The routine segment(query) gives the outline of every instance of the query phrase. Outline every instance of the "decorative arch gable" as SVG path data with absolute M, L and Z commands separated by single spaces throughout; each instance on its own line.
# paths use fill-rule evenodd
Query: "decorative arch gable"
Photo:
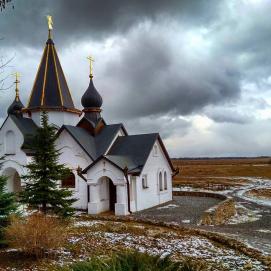
M 88 169 L 86 173 L 87 175 L 88 183 L 90 183 L 94 184 L 98 183 L 98 180 L 104 177 L 111 179 L 114 185 L 123 184 L 127 183 L 126 182 L 125 177 L 123 171 L 113 164 L 106 159 L 100 159 L 96 164 Z

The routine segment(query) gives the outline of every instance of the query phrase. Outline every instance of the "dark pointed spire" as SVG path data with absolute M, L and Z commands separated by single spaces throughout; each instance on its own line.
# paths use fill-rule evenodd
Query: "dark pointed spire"
M 28 104 L 27 109 L 31 111 L 34 110 L 45 110 L 68 111 L 78 113 L 80 113 L 80 110 L 75 109 L 71 94 L 65 78 L 65 76 L 58 57 L 52 38 L 52 20 L 51 16 L 47 16 L 49 30 L 48 39 L 45 46 L 42 58 L 40 64 L 33 87 Z
M 15 88 L 15 94 L 16 92 L 15 98 L 13 102 L 9 107 L 7 111 L 8 114 L 17 115 L 23 116 L 22 115 L 22 110 L 24 107 L 24 106 L 20 100 L 19 93 L 19 82 L 20 84 L 19 78 L 20 74 L 16 72 L 15 74 L 16 78 L 15 82 L 14 82 L 16 87 Z

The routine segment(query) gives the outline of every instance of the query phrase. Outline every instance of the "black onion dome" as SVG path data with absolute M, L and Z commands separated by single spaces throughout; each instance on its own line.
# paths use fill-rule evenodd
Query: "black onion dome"
M 91 77 L 89 85 L 87 89 L 81 99 L 81 103 L 84 108 L 99 108 L 102 106 L 103 100 L 101 96 L 98 92 L 93 83 L 93 81 Z
M 22 108 L 23 110 L 24 106 L 20 100 L 20 99 L 17 100 L 16 98 L 11 105 L 9 107 L 7 111 L 8 114 L 21 114 L 22 112 Z

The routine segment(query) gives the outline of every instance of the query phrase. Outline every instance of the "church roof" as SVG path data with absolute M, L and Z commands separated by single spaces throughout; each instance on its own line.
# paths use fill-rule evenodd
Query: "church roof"
M 27 154 L 31 154 L 32 153 L 30 149 L 31 144 L 32 140 L 35 135 L 38 128 L 38 127 L 33 120 L 29 118 L 25 118 L 21 116 L 15 115 L 10 115 L 10 117 L 23 135 L 24 139 L 24 141 L 22 147 L 21 147 Z
M 57 52 L 55 48 L 53 40 L 49 37 L 46 43 L 43 54 L 33 87 L 28 104 L 27 109 L 32 110 L 48 109 L 53 110 L 68 111 L 77 113 L 81 113 L 79 110 L 75 109 L 71 94 L 65 78 L 65 76 L 59 60 Z
M 94 136 L 89 133 L 88 131 L 83 128 L 74 126 L 66 125 L 62 126 L 60 130 L 59 129 L 59 133 L 60 135 L 61 131 L 65 129 L 75 140 L 84 150 L 90 157 L 92 160 L 96 160 L 99 156 L 104 155 L 112 143 L 117 134 L 122 127 L 122 124 L 115 124 L 111 125 L 108 125 L 104 126 L 100 133 Z
M 132 171 L 136 174 L 141 172 L 157 139 L 159 135 L 157 132 L 152 134 L 147 134 L 133 135 L 121 137 L 118 137 L 106 156 L 110 160 L 123 169 L 127 167 L 129 172 Z
M 158 133 L 154 133 L 152 134 L 147 134 L 120 136 L 118 137 L 106 155 L 102 155 L 93 163 L 83 170 L 83 173 L 85 173 L 93 166 L 102 159 L 106 159 L 115 165 L 119 168 L 123 170 L 127 167 L 129 174 L 139 175 L 144 167 L 156 141 L 158 140 L 163 150 L 170 167 L 174 170 L 173 166 L 171 161 L 160 137 Z
M 159 134 L 158 133 L 154 133 L 152 134 L 147 134 L 133 135 L 122 137 L 118 137 L 118 138 L 115 142 L 111 148 L 108 153 L 108 156 L 118 156 L 129 157 L 137 167 L 144 166 L 147 159 Z
M 8 108 L 7 113 L 10 114 L 21 114 L 21 112 L 24 107 L 24 106 L 21 101 L 20 99 L 15 99 L 12 103 Z

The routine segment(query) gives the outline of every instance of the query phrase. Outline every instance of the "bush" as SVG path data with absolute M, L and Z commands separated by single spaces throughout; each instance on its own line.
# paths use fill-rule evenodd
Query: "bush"
M 178 262 L 172 262 L 169 257 L 162 258 L 159 256 L 153 256 L 145 253 L 133 252 L 123 252 L 125 253 L 120 253 L 113 256 L 109 259 L 104 259 L 97 257 L 93 258 L 87 262 L 79 262 L 71 266 L 70 269 L 63 269 L 61 270 L 84 271 L 146 271 L 196 271 L 205 270 L 202 265 L 198 265 L 190 261 Z
M 24 253 L 29 256 L 34 256 L 37 258 L 43 257 L 47 254 L 51 253 L 63 246 L 65 242 L 67 234 L 66 228 L 58 218 L 54 217 L 46 216 L 39 213 L 35 213 L 30 216 L 24 219 L 16 217 L 12 217 L 11 224 L 7 228 L 5 234 L 9 244 L 12 247 L 20 250 Z

